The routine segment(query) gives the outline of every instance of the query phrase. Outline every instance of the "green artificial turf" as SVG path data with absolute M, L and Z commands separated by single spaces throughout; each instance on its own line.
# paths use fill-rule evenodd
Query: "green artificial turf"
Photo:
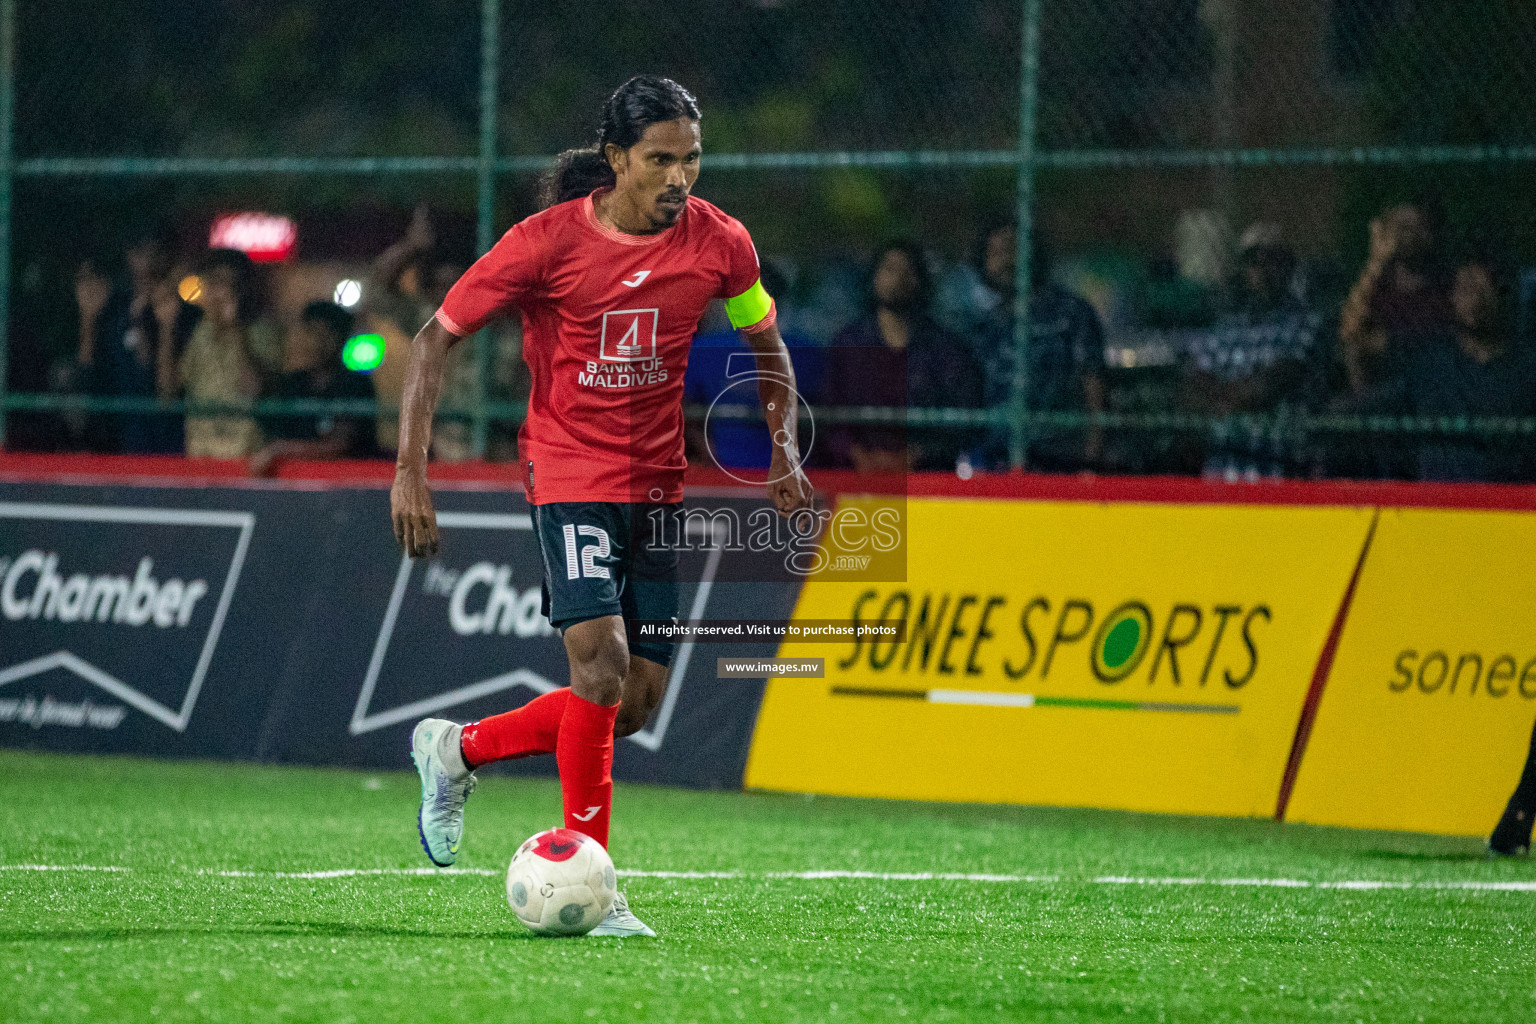
M 1486 862 L 1472 840 L 1087 811 L 900 803 L 618 786 L 612 849 L 620 869 L 738 873 L 734 878 L 628 877 L 621 882 L 638 914 L 660 932 L 659 940 L 534 939 L 509 913 L 498 874 L 362 875 L 317 879 L 276 877 L 275 872 L 424 867 L 415 825 L 415 775 L 0 753 L 0 956 L 0 1021 L 284 1021 L 359 1022 L 1009 1020 L 1068 1021 L 1529 1021 L 1536 1010 L 1536 891 L 1109 883 L 1099 877 L 1326 880 L 1536 882 L 1531 861 Z M 500 873 L 521 839 L 558 821 L 559 794 L 553 782 L 486 777 L 470 802 L 461 867 Z M 1055 876 L 1055 882 L 775 877 L 813 869 Z M 12 871 L 14 865 L 88 865 L 128 871 Z

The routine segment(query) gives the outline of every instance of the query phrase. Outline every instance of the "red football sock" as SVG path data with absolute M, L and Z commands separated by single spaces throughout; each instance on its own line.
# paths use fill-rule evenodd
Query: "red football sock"
M 556 753 L 563 798 L 565 827 L 581 832 L 597 841 L 606 848 L 608 844 L 612 789 L 611 771 L 614 747 L 613 733 L 618 704 L 603 707 L 572 694 L 566 699 L 565 712 L 560 724 Z
M 472 769 L 492 762 L 555 752 L 562 718 L 565 712 L 569 688 L 565 687 L 539 695 L 520 708 L 483 719 L 464 727 L 461 734 L 461 752 L 467 765 Z

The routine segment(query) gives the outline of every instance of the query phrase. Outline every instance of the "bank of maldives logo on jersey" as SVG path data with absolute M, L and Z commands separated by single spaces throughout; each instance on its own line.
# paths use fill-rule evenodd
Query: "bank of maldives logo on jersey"
M 656 339 L 659 310 L 653 308 L 610 311 L 603 313 L 600 351 L 601 361 L 626 362 L 640 362 L 656 358 Z

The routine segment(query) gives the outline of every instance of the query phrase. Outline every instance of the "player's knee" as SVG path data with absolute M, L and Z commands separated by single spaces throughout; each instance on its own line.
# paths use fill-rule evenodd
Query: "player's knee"
M 624 668 L 622 659 L 627 659 L 627 654 L 621 647 L 616 654 L 606 652 L 587 662 L 572 663 L 572 692 L 583 699 L 601 705 L 610 706 L 620 701 Z
M 629 655 L 623 633 L 598 624 L 602 620 L 595 620 L 591 623 L 581 623 L 566 630 L 566 643 L 572 674 L 572 691 L 581 698 L 602 705 L 619 703 L 623 681 L 629 668 Z

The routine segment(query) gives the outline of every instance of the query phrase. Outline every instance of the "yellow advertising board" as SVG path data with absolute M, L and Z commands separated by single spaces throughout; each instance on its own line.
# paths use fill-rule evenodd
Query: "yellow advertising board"
M 1486 835 L 1500 815 L 1522 768 L 1536 711 L 1536 517 L 1526 513 L 1383 509 L 1286 814 L 1291 821 L 1460 835 Z
M 745 772 L 747 786 L 776 790 L 940 800 L 1046 804 L 1241 816 L 1271 814 L 1308 685 L 1369 528 L 1371 509 L 1340 508 L 909 499 L 905 582 L 809 581 L 802 590 L 794 616 L 809 619 L 905 619 L 908 633 L 903 641 L 783 644 L 780 657 L 825 657 L 826 679 L 769 682 Z

